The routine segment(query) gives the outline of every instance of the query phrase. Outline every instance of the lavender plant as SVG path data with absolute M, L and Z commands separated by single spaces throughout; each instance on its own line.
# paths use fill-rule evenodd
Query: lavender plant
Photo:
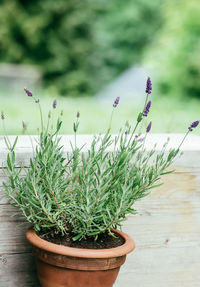
M 36 100 L 31 92 L 25 88 L 26 94 L 34 99 L 40 110 L 41 124 L 39 143 L 35 151 L 35 155 L 30 160 L 30 167 L 25 170 L 25 177 L 21 176 L 21 169 L 16 169 L 15 152 L 16 139 L 14 146 L 10 144 L 9 138 L 5 135 L 5 141 L 9 150 L 7 158 L 7 170 L 9 177 L 9 183 L 3 183 L 11 204 L 21 209 L 26 218 L 34 227 L 39 234 L 49 232 L 62 235 L 69 233 L 73 235 L 74 240 L 90 237 L 97 238 L 100 233 L 112 233 L 112 228 L 118 228 L 130 213 L 135 214 L 134 203 L 138 200 L 148 195 L 152 189 L 160 185 L 159 178 L 163 175 L 171 172 L 167 169 L 180 154 L 180 148 L 188 133 L 198 126 L 199 121 L 195 121 L 189 126 L 188 130 L 179 147 L 166 151 L 167 142 L 159 153 L 155 153 L 155 148 L 149 151 L 145 151 L 145 141 L 151 129 L 152 121 L 147 125 L 145 135 L 143 136 L 136 134 L 136 130 L 143 120 L 148 117 L 151 105 L 149 97 L 152 92 L 152 81 L 148 77 L 146 87 L 146 97 L 144 107 L 138 116 L 134 128 L 126 123 L 117 136 L 112 136 L 110 132 L 113 114 L 119 103 L 119 96 L 114 102 L 110 121 L 107 132 L 102 136 L 95 136 L 87 153 L 82 152 L 82 148 L 77 146 L 76 136 L 78 131 L 80 116 L 78 111 L 73 127 L 75 142 L 71 150 L 65 157 L 60 142 L 61 137 L 57 135 L 63 122 L 59 118 L 55 130 L 49 124 L 57 105 L 56 99 L 53 103 L 52 110 L 48 115 L 46 129 L 43 123 L 43 118 L 39 100 Z M 1 117 L 4 123 L 4 113 Z

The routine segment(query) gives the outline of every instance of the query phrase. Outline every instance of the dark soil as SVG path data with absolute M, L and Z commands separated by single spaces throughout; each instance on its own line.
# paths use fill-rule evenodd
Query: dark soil
M 116 247 L 121 245 L 124 243 L 124 239 L 120 237 L 115 235 L 115 237 L 107 233 L 101 234 L 98 237 L 96 241 L 93 237 L 88 237 L 88 238 L 75 241 L 73 241 L 73 237 L 72 234 L 68 234 L 64 236 L 54 235 L 54 238 L 50 233 L 48 234 L 39 235 L 41 238 L 53 243 L 70 247 L 78 248 L 93 249 L 107 249 Z

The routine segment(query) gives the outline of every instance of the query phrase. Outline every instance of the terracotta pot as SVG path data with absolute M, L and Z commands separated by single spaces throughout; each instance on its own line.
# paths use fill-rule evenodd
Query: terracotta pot
M 42 287 L 109 287 L 113 286 L 119 271 L 121 265 L 125 262 L 126 254 L 130 253 L 135 247 L 134 241 L 126 234 L 117 230 L 112 230 L 115 234 L 124 238 L 125 242 L 122 246 L 109 249 L 87 249 L 67 247 L 66 246 L 54 244 L 42 239 L 36 234 L 34 230 L 30 229 L 26 233 L 26 237 L 33 247 L 33 252 L 35 256 L 39 279 Z

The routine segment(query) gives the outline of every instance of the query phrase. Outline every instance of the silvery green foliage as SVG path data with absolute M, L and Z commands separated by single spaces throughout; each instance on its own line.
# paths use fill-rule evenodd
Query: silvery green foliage
M 165 170 L 171 163 L 175 155 L 175 150 L 172 150 L 166 154 L 164 150 L 155 156 L 155 149 L 145 153 L 143 145 L 138 139 L 121 131 L 119 135 L 114 138 L 108 133 L 103 136 L 94 137 L 90 148 L 87 153 L 82 153 L 81 148 L 73 147 L 71 153 L 64 157 L 57 132 L 53 135 L 41 135 L 40 139 L 40 143 L 36 150 L 35 155 L 30 161 L 30 166 L 24 177 L 20 176 L 21 169 L 15 169 L 15 155 L 14 148 L 11 148 L 7 158 L 7 170 L 9 174 L 9 184 L 4 184 L 7 193 L 13 204 L 21 209 L 27 220 L 33 224 L 36 231 L 43 232 L 53 231 L 53 233 L 62 233 L 73 232 L 75 240 L 88 236 L 98 236 L 98 234 L 106 231 L 111 232 L 111 228 L 119 227 L 129 213 L 137 213 L 133 207 L 135 201 L 148 195 L 150 190 L 156 186 L 156 183 Z M 108 151 L 112 144 L 112 151 Z M 62 124 L 58 122 L 59 127 Z
M 71 214 L 71 223 L 73 227 L 73 231 L 76 235 L 75 240 L 86 235 L 88 236 L 97 235 L 101 232 L 110 231 L 111 228 L 119 227 L 126 218 L 127 214 L 136 213 L 133 205 L 135 201 L 148 195 L 150 190 L 157 186 L 156 183 L 165 170 L 170 164 L 174 157 L 174 150 L 169 153 L 166 158 L 164 151 L 156 156 L 152 164 L 147 164 L 156 151 L 152 150 L 151 152 L 139 154 L 142 145 L 134 138 L 128 145 L 128 138 L 122 134 L 113 141 L 110 135 L 106 134 L 103 138 L 100 137 L 93 140 L 92 144 L 87 156 L 77 149 L 73 164 L 70 168 L 70 177 L 74 178 L 71 185 L 72 195 L 71 203 L 74 209 Z M 110 152 L 106 150 L 112 143 L 115 146 L 114 151 Z
M 155 153 L 155 148 L 149 151 L 145 151 L 145 141 L 151 129 L 152 122 L 147 125 L 145 137 L 135 135 L 135 131 L 142 121 L 149 113 L 151 103 L 148 98 L 152 90 L 151 81 L 148 77 L 146 89 L 147 94 L 143 110 L 138 115 L 134 129 L 127 122 L 116 137 L 112 137 L 110 131 L 114 109 L 119 105 L 119 97 L 115 100 L 107 133 L 103 136 L 95 136 L 87 153 L 82 152 L 82 148 L 77 147 L 76 137 L 79 125 L 80 112 L 78 112 L 73 126 L 74 134 L 74 144 L 70 153 L 64 156 L 58 133 L 62 123 L 59 119 L 55 131 L 48 132 L 51 115 L 49 111 L 47 127 L 44 128 L 42 112 L 40 103 L 29 90 L 25 89 L 26 94 L 33 99 L 40 109 L 41 130 L 39 143 L 34 156 L 30 161 L 30 167 L 24 170 L 26 176 L 21 176 L 22 168 L 16 170 L 15 153 L 15 146 L 17 142 L 17 137 L 12 147 L 8 139 L 5 135 L 5 142 L 9 151 L 7 158 L 7 171 L 9 175 L 9 184 L 3 183 L 12 204 L 20 208 L 27 220 L 32 223 L 36 231 L 40 233 L 48 232 L 61 234 L 72 233 L 74 240 L 92 236 L 96 238 L 101 233 L 107 232 L 112 233 L 112 228 L 118 228 L 130 213 L 135 214 L 134 203 L 149 194 L 151 189 L 160 185 L 159 179 L 161 175 L 169 173 L 166 169 L 179 154 L 180 147 L 188 134 L 199 125 L 199 121 L 195 121 L 189 126 L 188 130 L 178 148 L 166 151 L 167 142 L 161 151 Z M 53 110 L 56 109 L 57 103 L 54 99 Z M 4 127 L 4 113 L 2 117 Z

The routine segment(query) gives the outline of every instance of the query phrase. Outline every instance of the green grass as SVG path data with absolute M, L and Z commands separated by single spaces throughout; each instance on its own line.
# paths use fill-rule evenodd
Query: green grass
M 59 115 L 61 110 L 63 110 L 63 125 L 61 133 L 65 134 L 69 134 L 73 133 L 72 125 L 78 110 L 81 114 L 80 119 L 80 123 L 79 134 L 91 134 L 104 133 L 108 127 L 110 117 L 112 109 L 113 100 L 107 101 L 102 101 L 92 98 L 78 98 L 76 99 L 57 97 L 57 108 L 54 112 L 54 120 Z M 200 101 L 197 99 L 184 100 L 173 98 L 167 98 L 157 97 L 152 100 L 152 107 L 148 119 L 143 122 L 143 130 L 151 119 L 152 121 L 152 132 L 166 133 L 182 133 L 186 131 L 188 126 L 192 121 L 200 119 Z M 40 120 L 38 106 L 34 103 L 33 99 L 23 94 L 19 96 L 1 96 L 0 99 L 1 110 L 5 112 L 5 124 L 8 134 L 22 134 L 22 120 L 28 125 L 28 134 L 34 134 L 38 133 L 36 129 L 40 127 Z M 142 105 L 136 104 L 134 100 L 126 102 L 121 99 L 118 107 L 115 109 L 112 124 L 112 132 L 116 133 L 123 124 L 128 120 L 130 124 L 134 125 L 138 113 L 142 107 Z M 52 108 L 53 97 L 41 96 L 40 99 L 45 121 L 47 118 L 48 111 Z M 1 127 L 0 134 L 5 134 Z M 196 134 L 200 134 L 197 128 Z

